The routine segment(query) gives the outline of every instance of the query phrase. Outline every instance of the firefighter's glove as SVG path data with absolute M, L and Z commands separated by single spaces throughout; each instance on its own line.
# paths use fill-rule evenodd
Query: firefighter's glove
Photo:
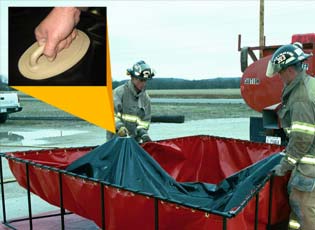
M 281 164 L 277 164 L 272 170 L 274 174 L 274 175 L 279 176 L 284 176 L 286 174 L 286 170 L 284 169 L 283 168 Z
M 125 127 L 123 126 L 119 128 L 117 132 L 118 136 L 123 137 L 129 136 L 128 135 L 128 129 Z
M 152 141 L 148 134 L 145 134 L 141 136 L 142 143 L 149 142 L 151 142 Z
M 289 171 L 293 169 L 294 167 L 293 165 L 289 164 L 285 157 L 283 157 L 280 162 L 280 163 L 275 166 L 272 170 L 276 176 L 283 176 Z

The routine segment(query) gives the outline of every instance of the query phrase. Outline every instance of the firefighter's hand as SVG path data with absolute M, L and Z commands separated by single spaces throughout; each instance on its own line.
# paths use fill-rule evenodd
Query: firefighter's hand
M 128 135 L 128 129 L 125 127 L 123 126 L 119 128 L 117 132 L 118 136 L 123 137 L 129 136 Z
M 284 176 L 286 173 L 294 168 L 294 166 L 288 163 L 288 162 L 285 158 L 284 156 L 281 160 L 281 162 L 272 169 L 272 170 L 276 176 Z
M 279 176 L 284 176 L 286 174 L 287 170 L 284 169 L 281 164 L 277 164 L 272 170 L 272 173 L 273 171 L 274 175 Z
M 145 134 L 141 136 L 142 143 L 149 142 L 151 142 L 152 141 L 148 134 Z
M 65 48 L 69 47 L 71 43 L 75 38 L 77 34 L 75 27 L 78 23 L 80 19 L 80 10 L 75 7 L 55 7 L 40 24 L 36 27 L 35 31 L 35 35 L 36 39 L 40 45 L 45 45 L 44 49 L 43 54 L 51 60 L 55 59 L 57 53 Z

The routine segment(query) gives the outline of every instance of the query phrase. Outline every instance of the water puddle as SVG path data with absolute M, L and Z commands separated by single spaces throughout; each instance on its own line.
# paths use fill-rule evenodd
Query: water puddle
M 22 146 L 31 145 L 41 145 L 49 143 L 54 138 L 59 138 L 71 136 L 79 134 L 85 133 L 88 131 L 76 130 L 64 130 L 50 129 L 46 129 L 44 130 L 20 131 L 14 132 L 0 132 L 0 144 L 5 145 L 14 144 L 18 144 Z
M 0 132 L 0 144 L 10 142 L 17 142 L 23 140 L 24 138 L 23 136 L 15 133 L 9 132 Z

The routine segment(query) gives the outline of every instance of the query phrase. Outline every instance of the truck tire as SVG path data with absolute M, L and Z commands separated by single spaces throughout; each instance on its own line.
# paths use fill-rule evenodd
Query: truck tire
M 0 123 L 5 123 L 8 117 L 8 114 L 0 114 Z

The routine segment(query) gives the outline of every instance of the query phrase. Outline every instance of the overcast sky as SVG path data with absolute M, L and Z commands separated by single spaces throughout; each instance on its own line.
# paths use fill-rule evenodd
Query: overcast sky
M 236 77 L 241 76 L 239 60 L 240 54 L 237 49 L 238 39 L 238 34 L 242 34 L 242 46 L 259 46 L 259 0 L 227 1 L 219 1 L 52 1 L 57 5 L 84 5 L 107 6 L 112 75 L 114 80 L 121 80 L 126 78 L 126 68 L 131 67 L 137 60 L 144 60 L 157 71 L 157 77 L 178 77 L 188 79 L 202 79 L 218 77 Z M 267 45 L 277 45 L 290 43 L 292 34 L 303 33 L 315 33 L 315 1 L 283 1 L 265 0 L 265 33 Z M 12 4 L 37 5 L 47 5 L 49 1 L 10 1 L 6 1 L 1 7 L 1 42 L 3 42 L 3 36 L 7 31 L 2 20 L 5 16 L 3 6 Z M 1 57 L 1 73 L 7 73 L 3 69 L 6 63 Z M 1 44 L 3 49 L 6 45 Z

